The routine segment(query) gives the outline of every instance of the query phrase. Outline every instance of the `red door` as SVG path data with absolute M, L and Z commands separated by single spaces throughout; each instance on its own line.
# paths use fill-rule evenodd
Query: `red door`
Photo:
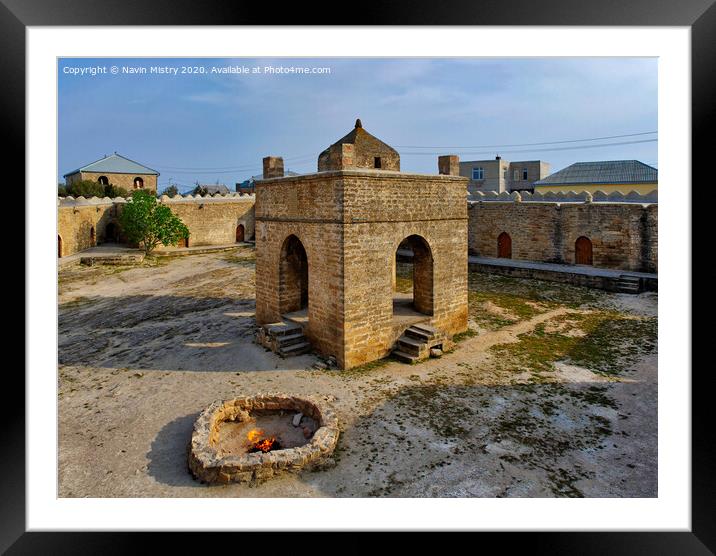
M 236 231 L 236 242 L 243 242 L 244 240 L 244 226 L 240 224 L 240 225 L 237 226 Z
M 581 236 L 575 241 L 575 264 L 588 265 L 592 265 L 593 261 L 592 242 L 587 237 Z
M 512 254 L 511 245 L 511 239 L 510 235 L 503 231 L 498 237 L 498 258 L 511 258 Z

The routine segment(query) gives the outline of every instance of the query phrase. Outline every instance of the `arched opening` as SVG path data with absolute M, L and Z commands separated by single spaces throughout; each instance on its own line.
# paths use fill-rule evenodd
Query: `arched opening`
M 244 224 L 239 224 L 236 228 L 236 242 L 239 243 L 244 241 L 245 229 L 243 225 Z
M 105 240 L 104 238 L 105 243 L 118 243 L 118 229 L 115 223 L 108 223 L 105 229 Z
M 575 264 L 586 265 L 593 265 L 593 254 L 592 243 L 590 239 L 584 236 L 580 236 L 575 243 Z
M 98 180 L 99 184 L 104 185 L 108 185 L 109 183 L 107 176 L 99 176 Z
M 178 242 L 177 246 L 181 248 L 188 248 L 189 246 L 189 238 L 187 237 L 183 238 L 181 238 Z
M 502 232 L 497 239 L 497 258 L 512 258 L 512 243 L 510 235 L 506 232 Z
M 62 256 L 62 239 L 60 235 L 58 235 L 58 242 L 57 246 L 58 252 L 58 258 L 61 258 Z
M 136 189 L 140 189 L 144 187 L 144 183 L 142 178 L 140 177 L 135 177 L 133 181 L 134 188 Z
M 95 229 L 96 228 L 92 227 L 90 229 L 90 246 L 95 246 L 96 244 L 96 238 Z
M 309 271 L 306 251 L 300 240 L 294 235 L 290 235 L 285 240 L 281 249 L 279 265 L 279 309 L 281 314 L 303 311 L 308 309 L 308 291 Z
M 394 315 L 407 307 L 422 314 L 433 315 L 433 259 L 431 250 L 426 240 L 419 235 L 411 235 L 404 239 L 399 245 L 393 258 L 393 287 L 394 291 L 393 304 Z

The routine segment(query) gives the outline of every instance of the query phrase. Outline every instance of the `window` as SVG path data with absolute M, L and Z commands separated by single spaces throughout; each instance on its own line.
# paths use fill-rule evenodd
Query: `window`
M 482 167 L 477 167 L 472 169 L 472 179 L 475 180 L 480 180 L 484 179 L 484 171 Z
M 374 168 L 379 169 L 382 167 L 382 162 L 380 157 L 374 157 Z
M 136 189 L 140 189 L 144 187 L 144 183 L 142 178 L 140 177 L 135 177 L 133 181 L 134 188 Z
M 522 180 L 528 180 L 528 172 L 526 168 L 523 168 L 522 173 Z
M 519 171 L 515 169 L 513 172 L 513 180 L 515 180 L 515 181 L 519 179 Z
M 106 176 L 99 176 L 98 181 L 101 185 L 107 185 L 109 184 L 108 179 Z

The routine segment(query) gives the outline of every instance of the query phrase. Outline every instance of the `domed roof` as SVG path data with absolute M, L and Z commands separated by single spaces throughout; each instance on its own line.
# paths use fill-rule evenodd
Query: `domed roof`
M 340 151 L 343 144 L 353 145 L 354 166 L 360 168 L 375 168 L 375 159 L 381 158 L 381 166 L 376 167 L 382 169 L 399 170 L 399 153 L 390 146 L 363 129 L 361 120 L 357 118 L 354 128 L 347 134 L 322 152 L 319 156 L 319 171 L 323 169 L 332 169 L 327 166 L 332 151 Z
M 363 129 L 361 120 L 357 119 L 353 130 L 332 145 L 349 144 L 354 144 L 357 150 L 384 151 L 391 154 L 398 155 L 397 151 L 382 141 Z M 329 147 L 320 154 L 328 153 Z

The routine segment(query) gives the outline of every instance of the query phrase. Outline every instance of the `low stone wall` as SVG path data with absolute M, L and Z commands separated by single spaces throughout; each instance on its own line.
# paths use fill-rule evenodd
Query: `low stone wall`
M 195 423 L 191 441 L 188 448 L 188 466 L 195 478 L 205 483 L 260 482 L 285 472 L 293 473 L 320 465 L 334 450 L 339 436 L 338 419 L 323 401 L 314 398 L 300 397 L 278 393 L 270 393 L 215 402 L 204 410 Z M 217 452 L 218 426 L 221 422 L 243 420 L 253 410 L 283 410 L 298 411 L 315 420 L 319 426 L 308 443 L 297 448 L 281 449 L 264 453 L 233 454 L 220 457 Z
M 497 265 L 482 262 L 480 263 L 469 263 L 469 271 L 523 278 L 528 278 L 569 284 L 605 290 L 612 292 L 620 292 L 619 276 L 604 276 L 584 274 L 576 272 L 562 271 L 555 271 L 544 269 L 516 267 Z M 658 284 L 657 279 L 647 278 L 640 278 L 640 288 L 645 291 L 658 291 Z

